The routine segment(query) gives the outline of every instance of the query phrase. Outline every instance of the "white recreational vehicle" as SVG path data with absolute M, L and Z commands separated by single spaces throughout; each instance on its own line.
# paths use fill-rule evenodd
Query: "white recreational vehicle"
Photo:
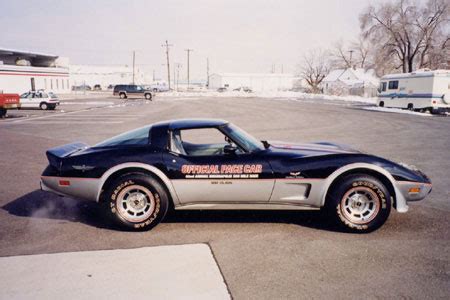
M 428 110 L 431 112 L 450 111 L 450 70 L 437 70 L 435 71 L 422 70 L 411 73 L 395 74 L 386 75 L 381 78 L 377 104 L 382 107 L 404 108 L 412 110 Z

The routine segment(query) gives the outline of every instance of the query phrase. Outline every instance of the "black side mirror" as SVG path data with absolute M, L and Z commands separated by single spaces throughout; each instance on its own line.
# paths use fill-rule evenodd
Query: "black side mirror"
M 224 146 L 223 150 L 224 154 L 230 155 L 231 154 L 236 154 L 236 152 L 238 148 L 236 146 L 229 144 L 228 144 Z

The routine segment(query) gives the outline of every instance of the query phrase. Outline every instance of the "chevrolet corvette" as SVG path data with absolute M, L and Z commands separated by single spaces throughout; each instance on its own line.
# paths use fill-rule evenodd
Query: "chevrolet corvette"
M 160 223 L 169 209 L 184 210 L 324 210 L 343 229 L 354 232 L 371 232 L 384 224 L 393 208 L 402 213 L 407 212 L 409 201 L 423 200 L 431 191 L 431 180 L 415 167 L 397 163 L 355 150 L 347 146 L 323 142 L 319 143 L 299 144 L 271 141 L 260 141 L 233 124 L 223 120 L 211 119 L 182 119 L 156 123 L 121 134 L 92 146 L 77 142 L 50 149 L 46 153 L 49 163 L 41 177 L 41 189 L 61 195 L 95 201 L 104 206 L 105 213 L 122 227 L 134 230 L 147 230 Z

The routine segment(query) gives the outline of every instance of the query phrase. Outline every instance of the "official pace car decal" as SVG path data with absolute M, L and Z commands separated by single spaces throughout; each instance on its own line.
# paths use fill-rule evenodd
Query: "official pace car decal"
M 239 178 L 247 179 L 251 178 L 252 179 L 259 178 L 259 176 L 262 172 L 262 164 L 225 164 L 223 165 L 182 165 L 181 171 L 186 179 L 202 179 L 206 178 L 217 179 L 223 178 L 232 179 L 241 179 Z

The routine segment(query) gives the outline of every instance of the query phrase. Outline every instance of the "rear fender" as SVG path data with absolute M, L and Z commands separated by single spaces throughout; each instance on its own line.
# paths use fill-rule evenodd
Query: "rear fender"
M 100 196 L 104 185 L 108 178 L 115 173 L 121 170 L 129 168 L 135 168 L 147 170 L 159 178 L 165 185 L 175 205 L 179 203 L 179 200 L 176 193 L 170 180 L 162 171 L 155 167 L 151 165 L 135 162 L 129 162 L 114 166 L 104 173 L 100 179 L 99 185 L 96 198 L 97 203 L 100 199 Z

